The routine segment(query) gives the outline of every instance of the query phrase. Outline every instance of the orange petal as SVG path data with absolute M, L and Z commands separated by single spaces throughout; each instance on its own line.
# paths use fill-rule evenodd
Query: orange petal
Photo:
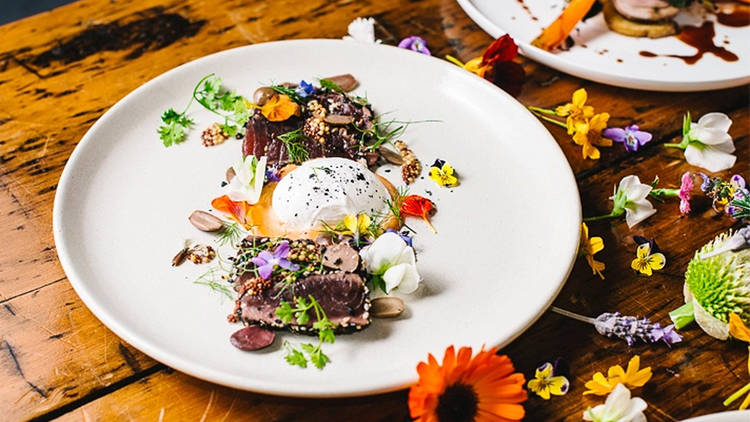
M 248 223 L 247 219 L 248 211 L 247 203 L 244 201 L 237 202 L 230 199 L 227 194 L 211 200 L 211 206 L 217 210 L 228 214 L 231 218 L 246 227 Z

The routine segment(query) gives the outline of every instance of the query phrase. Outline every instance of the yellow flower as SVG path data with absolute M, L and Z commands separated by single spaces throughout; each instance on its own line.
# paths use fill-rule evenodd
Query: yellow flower
M 653 275 L 653 270 L 658 270 L 663 269 L 666 263 L 666 259 L 664 255 L 660 253 L 651 254 L 651 248 L 649 243 L 644 243 L 639 245 L 636 252 L 637 256 L 631 263 L 631 268 L 642 274 L 649 276 Z
M 454 187 L 458 185 L 458 179 L 454 174 L 454 170 L 450 164 L 446 162 L 442 162 L 441 166 L 441 160 L 437 160 L 435 164 L 430 168 L 430 178 L 434 180 L 438 185 L 448 187 Z
M 596 274 L 602 279 L 604 279 L 602 272 L 605 268 L 605 264 L 594 259 L 594 255 L 604 249 L 603 239 L 600 237 L 593 237 L 589 238 L 589 231 L 586 223 L 582 223 L 581 232 L 579 255 L 585 257 L 594 274 Z
M 482 57 L 480 56 L 472 59 L 466 62 L 463 66 L 464 69 L 476 74 L 481 77 L 483 77 L 487 67 L 482 66 Z
M 612 391 L 619 382 L 630 388 L 642 387 L 652 377 L 652 372 L 650 367 L 640 369 L 640 359 L 637 354 L 629 361 L 626 372 L 620 365 L 611 366 L 608 370 L 608 377 L 605 378 L 601 372 L 596 372 L 591 381 L 586 382 L 585 386 L 588 390 L 582 394 L 606 395 Z
M 729 314 L 729 333 L 735 338 L 742 341 L 750 342 L 750 331 L 739 316 L 733 312 Z M 750 366 L 749 369 L 750 372 Z
M 553 376 L 553 365 L 548 362 L 536 369 L 535 379 L 529 380 L 527 385 L 528 389 L 546 400 L 550 400 L 551 394 L 560 396 L 566 394 L 569 389 L 569 382 L 567 378 L 563 376 Z
M 280 121 L 284 121 L 288 119 L 293 115 L 299 115 L 300 111 L 298 104 L 292 101 L 290 97 L 282 94 L 276 94 L 261 107 L 261 112 L 266 119 L 276 122 Z
M 606 128 L 609 116 L 607 112 L 594 115 L 591 119 L 585 119 L 574 122 L 573 127 L 573 132 L 568 133 L 574 133 L 573 140 L 577 145 L 583 145 L 582 154 L 584 159 L 589 158 L 596 160 L 600 158 L 600 152 L 595 145 L 602 146 L 612 146 L 612 140 L 602 137 L 601 132 Z
M 566 124 L 569 135 L 574 133 L 577 122 L 578 123 L 584 122 L 594 115 L 594 110 L 592 106 L 585 105 L 587 98 L 587 93 L 584 88 L 580 88 L 573 93 L 572 98 L 572 102 L 556 108 L 555 112 L 558 116 L 567 117 Z
M 343 223 L 345 228 L 347 229 L 347 233 L 349 233 L 357 236 L 368 233 L 370 226 L 372 222 L 370 217 L 366 214 L 348 214 L 344 219 Z
M 749 392 L 750 392 L 750 382 L 728 397 L 723 403 L 724 407 L 731 405 L 731 403 Z M 750 407 L 750 394 L 748 394 L 740 405 L 738 410 L 744 410 Z M 732 316 L 736 317 L 736 318 L 745 330 L 747 329 L 736 314 L 730 312 L 730 333 L 736 337 L 734 333 L 732 333 Z M 750 374 L 750 344 L 748 347 L 748 371 Z M 748 341 L 743 338 L 737 337 L 739 339 L 744 341 Z

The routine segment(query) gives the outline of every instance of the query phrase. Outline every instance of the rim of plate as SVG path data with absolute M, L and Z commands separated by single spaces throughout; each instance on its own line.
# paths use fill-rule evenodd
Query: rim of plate
M 221 56 L 235 53 L 239 50 L 259 50 L 292 44 L 307 45 L 322 43 L 351 43 L 351 41 L 331 39 L 300 39 L 268 42 L 248 45 L 225 50 L 195 59 L 171 69 L 142 84 L 117 102 L 98 119 L 81 138 L 68 160 L 60 178 L 53 205 L 53 234 L 58 256 L 67 277 L 75 291 L 87 307 L 105 326 L 131 345 L 154 359 L 182 372 L 206 381 L 234 388 L 261 393 L 291 397 L 324 398 L 352 397 L 379 394 L 403 389 L 417 381 L 416 372 L 402 375 L 388 383 L 354 390 L 338 387 L 323 392 L 304 386 L 270 385 L 260 380 L 228 374 L 203 363 L 185 359 L 177 354 L 153 344 L 116 318 L 97 299 L 78 272 L 76 264 L 69 254 L 61 225 L 64 211 L 61 204 L 72 184 L 71 175 L 79 164 L 82 146 L 91 142 L 100 128 L 107 125 L 117 114 L 120 108 L 139 94 L 184 69 Z M 572 169 L 555 139 L 538 120 L 534 119 L 535 123 L 546 135 L 546 139 L 539 139 L 540 144 L 550 143 L 551 150 L 556 152 L 564 164 L 562 170 L 567 170 L 567 186 L 576 197 L 573 202 L 576 208 L 576 241 L 568 247 L 568 267 L 560 269 L 556 277 L 557 281 L 545 304 L 524 319 L 519 319 L 515 334 L 507 338 L 492 338 L 487 341 L 488 345 L 503 347 L 511 342 L 530 327 L 549 307 L 560 292 L 571 272 L 576 258 L 580 239 L 581 208 L 579 192 Z M 407 54 L 414 59 L 429 61 L 431 66 L 441 67 L 447 72 L 459 72 L 463 77 L 474 78 L 496 95 L 505 96 L 508 104 L 533 117 L 529 111 L 514 98 L 491 83 L 468 72 L 444 60 L 388 45 L 374 44 L 366 48 L 391 49 L 393 54 Z
M 640 78 L 619 76 L 592 69 L 573 61 L 565 59 L 560 56 L 533 46 L 527 42 L 517 41 L 521 54 L 540 63 L 577 77 L 608 85 L 634 89 L 668 92 L 685 92 L 715 90 L 734 87 L 750 83 L 750 74 L 735 78 L 693 82 L 688 85 L 684 82 L 658 81 Z M 496 39 L 508 33 L 487 18 L 474 4 L 472 0 L 456 0 L 467 15 L 482 29 Z

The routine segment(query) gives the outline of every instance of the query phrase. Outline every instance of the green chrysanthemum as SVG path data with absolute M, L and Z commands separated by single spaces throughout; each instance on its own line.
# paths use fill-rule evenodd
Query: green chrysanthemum
M 721 234 L 698 250 L 688 265 L 684 290 L 686 304 L 669 314 L 678 329 L 695 319 L 704 331 L 713 337 L 724 340 L 728 337 L 728 322 L 730 313 L 736 313 L 745 323 L 750 323 L 750 248 L 734 252 L 727 246 L 732 236 L 732 231 Z

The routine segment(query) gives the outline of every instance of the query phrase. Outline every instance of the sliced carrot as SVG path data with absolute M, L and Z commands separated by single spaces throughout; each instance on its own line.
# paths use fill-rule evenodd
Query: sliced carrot
M 545 28 L 542 32 L 531 44 L 537 47 L 548 51 L 560 45 L 591 8 L 596 0 L 571 0 L 569 4 L 558 18 L 551 24 Z

